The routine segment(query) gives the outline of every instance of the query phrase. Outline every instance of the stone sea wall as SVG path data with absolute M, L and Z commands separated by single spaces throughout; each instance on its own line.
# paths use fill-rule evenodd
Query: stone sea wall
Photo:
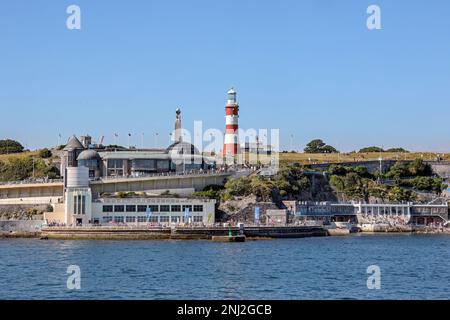
M 4 237 L 11 238 L 18 238 L 37 237 L 40 235 L 44 221 L 42 220 L 9 220 L 5 221 L 0 221 L 0 238 Z

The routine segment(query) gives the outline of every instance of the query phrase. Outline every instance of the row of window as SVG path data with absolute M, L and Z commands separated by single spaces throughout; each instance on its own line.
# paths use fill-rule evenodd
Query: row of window
M 122 212 L 147 212 L 148 209 L 155 213 L 158 212 L 185 212 L 187 208 L 191 212 L 203 212 L 204 208 L 203 205 L 145 205 L 103 205 L 103 213 Z
M 407 208 L 398 208 L 392 207 L 391 210 L 388 208 L 380 207 L 382 208 L 373 208 L 373 210 L 369 207 L 370 208 L 365 207 L 367 208 L 362 208 L 362 212 L 365 213 L 370 214 L 374 213 L 374 214 L 378 213 L 383 214 L 388 214 L 390 213 L 395 214 L 399 213 L 400 214 L 404 214 L 408 213 Z
M 86 214 L 86 196 L 82 195 L 74 195 L 73 200 L 73 214 L 76 215 L 82 215 Z
M 119 223 L 148 223 L 146 222 L 155 223 L 166 223 L 170 222 L 175 223 L 188 222 L 190 219 L 183 216 L 171 216 L 173 217 L 165 216 L 154 216 L 150 217 L 142 216 L 117 216 L 115 217 L 107 216 L 103 218 L 103 223 L 108 223 L 112 222 Z M 203 216 L 194 216 L 192 222 L 203 222 Z
M 131 167 L 136 169 L 153 170 L 170 170 L 170 160 L 164 160 L 142 159 L 135 159 L 131 161 Z M 124 170 L 124 162 L 129 160 L 117 159 L 108 159 L 107 162 L 107 170 Z

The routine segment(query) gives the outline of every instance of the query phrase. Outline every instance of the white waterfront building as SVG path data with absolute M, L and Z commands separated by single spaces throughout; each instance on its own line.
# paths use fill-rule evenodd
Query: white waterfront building
M 54 205 L 54 212 L 46 213 L 45 218 L 49 225 L 56 224 L 70 226 L 105 225 L 124 225 L 135 226 L 151 224 L 165 226 L 185 224 L 194 225 L 214 225 L 216 200 L 190 197 L 161 196 L 151 196 L 122 193 L 123 198 L 117 194 L 98 196 L 94 197 L 90 186 L 89 169 L 85 167 L 68 167 L 66 176 L 63 203 Z

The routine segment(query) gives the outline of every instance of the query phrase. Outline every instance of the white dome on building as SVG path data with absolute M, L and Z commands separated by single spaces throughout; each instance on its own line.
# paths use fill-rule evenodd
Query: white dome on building
M 94 150 L 83 150 L 79 155 L 77 159 L 77 161 L 84 160 L 93 160 L 100 159 L 100 156 L 98 152 Z

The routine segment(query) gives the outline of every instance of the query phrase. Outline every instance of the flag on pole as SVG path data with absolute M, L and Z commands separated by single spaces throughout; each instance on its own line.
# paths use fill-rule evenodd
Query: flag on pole
M 187 220 L 190 216 L 190 209 L 189 208 L 185 208 L 185 210 L 184 215 Z
M 151 208 L 149 207 L 148 209 L 147 207 L 146 214 L 148 218 L 152 217 L 153 213 Z

